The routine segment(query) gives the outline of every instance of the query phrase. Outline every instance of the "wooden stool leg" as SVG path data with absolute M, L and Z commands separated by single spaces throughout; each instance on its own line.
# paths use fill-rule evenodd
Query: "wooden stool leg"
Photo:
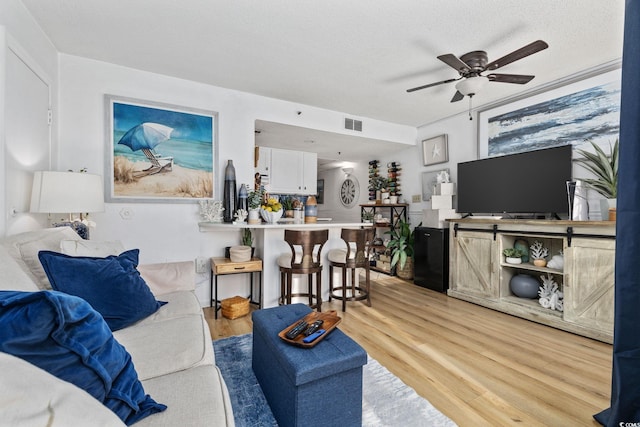
M 317 287 L 316 291 L 317 307 L 317 312 L 321 312 L 322 299 L 322 295 L 321 278 L 322 274 L 321 271 L 317 273 L 316 272 L 317 281 L 316 279 Z
M 346 311 L 347 291 L 347 270 L 346 265 L 341 266 L 342 272 L 342 311 L 344 312 Z
M 287 290 L 287 304 L 291 304 L 292 300 L 292 272 L 290 269 L 287 273 L 286 292 Z
M 365 268 L 366 283 L 367 299 L 367 304 L 370 308 L 371 307 L 370 292 L 370 270 L 369 268 Z
M 329 275 L 330 273 L 329 280 L 329 294 L 328 301 L 332 301 L 333 285 L 334 285 L 333 280 L 333 266 L 334 265 L 330 264 L 329 269 Z

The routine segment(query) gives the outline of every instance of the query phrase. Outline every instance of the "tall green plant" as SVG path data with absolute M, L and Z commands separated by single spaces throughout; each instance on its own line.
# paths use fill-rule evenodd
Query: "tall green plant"
M 410 229 L 410 224 L 403 220 L 399 220 L 394 229 L 384 233 L 389 234 L 391 238 L 386 247 L 390 250 L 391 258 L 391 267 L 393 268 L 399 261 L 400 269 L 403 269 L 409 257 L 413 257 L 414 253 L 413 245 L 414 243 L 414 231 Z
M 584 150 L 578 150 L 576 151 L 584 157 L 576 161 L 582 164 L 585 168 L 595 175 L 597 178 L 582 179 L 588 186 L 602 195 L 606 198 L 612 199 L 617 197 L 618 166 L 619 162 L 619 141 L 617 138 L 612 147 L 610 143 L 610 155 L 608 155 L 596 144 L 592 141 L 589 141 L 594 148 L 595 154 Z

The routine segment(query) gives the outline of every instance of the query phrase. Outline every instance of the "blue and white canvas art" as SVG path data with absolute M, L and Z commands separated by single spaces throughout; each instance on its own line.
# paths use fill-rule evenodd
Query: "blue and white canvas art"
M 111 163 L 108 168 L 112 170 L 111 188 L 108 194 L 113 198 L 135 199 L 141 201 L 161 201 L 165 199 L 178 200 L 214 198 L 214 175 L 215 113 L 202 113 L 192 110 L 140 101 L 121 100 L 108 97 L 110 115 L 108 135 Z
M 535 96 L 531 98 L 481 113 L 479 140 L 480 144 L 486 143 L 486 152 L 480 146 L 480 157 L 505 155 L 569 144 L 580 145 L 589 140 L 606 147 L 618 137 L 620 110 L 620 80 L 614 72 L 609 74 Z

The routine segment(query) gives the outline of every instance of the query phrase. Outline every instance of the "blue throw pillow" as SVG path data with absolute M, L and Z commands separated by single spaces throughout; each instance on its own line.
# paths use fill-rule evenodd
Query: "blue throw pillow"
M 130 356 L 124 347 L 117 342 L 100 314 L 81 298 L 54 291 L 25 292 L 13 291 L 0 291 L 0 351 L 17 356 L 61 379 L 71 383 L 84 390 L 100 401 L 128 425 L 132 424 L 147 416 L 165 410 L 166 406 L 158 403 L 146 394 L 139 380 Z
M 74 257 L 50 251 L 40 251 L 38 255 L 41 263 L 48 277 L 53 289 L 83 298 L 97 311 L 102 315 L 112 331 L 124 328 L 154 313 L 158 308 L 167 303 L 157 301 L 151 292 L 148 286 L 137 270 L 139 250 L 135 249 L 124 252 L 117 256 L 110 256 L 105 258 L 85 257 Z

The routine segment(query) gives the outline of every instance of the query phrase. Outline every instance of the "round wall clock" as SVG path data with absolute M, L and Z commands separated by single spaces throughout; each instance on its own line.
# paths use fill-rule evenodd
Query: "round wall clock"
M 339 193 L 340 200 L 343 205 L 348 208 L 354 207 L 359 198 L 359 186 L 358 182 L 356 178 L 351 176 L 347 176 L 344 180 L 340 188 L 340 195 Z

